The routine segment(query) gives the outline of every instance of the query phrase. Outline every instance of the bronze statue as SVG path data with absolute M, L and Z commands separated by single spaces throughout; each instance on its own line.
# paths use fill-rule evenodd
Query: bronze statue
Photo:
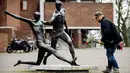
M 71 61 L 70 61 L 59 55 L 59 53 L 54 49 L 46 44 L 45 45 L 44 31 L 43 27 L 46 22 L 41 21 L 40 18 L 40 13 L 39 12 L 35 12 L 34 14 L 34 18 L 35 20 L 30 19 L 19 16 L 9 12 L 6 10 L 5 13 L 15 18 L 25 22 L 29 24 L 31 28 L 31 30 L 32 30 L 34 35 L 35 35 L 36 40 L 36 44 L 39 50 L 38 53 L 37 61 L 35 62 L 31 62 L 27 61 L 29 62 L 24 62 L 20 60 L 13 66 L 16 66 L 20 64 L 25 64 L 36 65 L 40 65 L 45 54 L 45 52 L 51 53 L 52 54 L 58 58 L 59 59 L 68 63 L 72 65 L 74 65 L 76 58 Z
M 56 10 L 54 12 L 50 22 L 47 22 L 53 25 L 52 35 L 53 34 L 51 41 L 51 48 L 52 46 L 55 50 L 56 48 L 56 43 L 57 45 L 58 38 L 60 38 L 64 41 L 69 45 L 69 49 L 72 56 L 73 60 L 78 57 L 75 57 L 74 47 L 72 41 L 70 37 L 67 33 L 68 33 L 69 32 L 68 29 L 65 18 L 65 10 L 62 6 L 62 5 L 61 1 L 56 1 L 55 4 Z M 51 54 L 52 53 L 48 53 L 45 57 L 44 61 L 43 62 L 45 65 L 47 60 L 47 59 Z M 67 34 L 65 31 L 64 30 L 64 25 L 66 28 Z M 74 65 L 78 66 L 78 63 L 77 65 L 76 61 Z

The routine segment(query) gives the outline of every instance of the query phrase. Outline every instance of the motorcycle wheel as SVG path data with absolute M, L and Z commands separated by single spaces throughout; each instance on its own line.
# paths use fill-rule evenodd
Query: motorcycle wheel
M 27 52 L 25 53 L 30 52 L 30 48 L 28 47 L 27 46 L 24 50 L 24 52 Z
M 6 52 L 8 53 L 12 53 L 13 51 L 13 50 L 10 45 L 8 48 L 7 46 Z

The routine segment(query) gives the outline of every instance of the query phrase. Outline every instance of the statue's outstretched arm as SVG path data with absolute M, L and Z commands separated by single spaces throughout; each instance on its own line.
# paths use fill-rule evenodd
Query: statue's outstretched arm
M 11 13 L 7 10 L 5 10 L 5 13 L 13 17 L 14 18 L 21 20 L 25 22 L 28 22 L 32 19 L 28 19 L 15 14 Z

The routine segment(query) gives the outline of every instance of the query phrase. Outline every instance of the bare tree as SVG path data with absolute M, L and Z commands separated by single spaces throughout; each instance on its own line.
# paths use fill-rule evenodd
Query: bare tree
M 116 10 L 117 16 L 118 30 L 121 32 L 124 40 L 125 46 L 128 47 L 130 46 L 128 34 L 128 30 L 129 26 L 126 25 L 127 21 L 129 20 L 130 14 L 130 0 L 116 0 L 116 3 L 115 1 L 117 8 Z

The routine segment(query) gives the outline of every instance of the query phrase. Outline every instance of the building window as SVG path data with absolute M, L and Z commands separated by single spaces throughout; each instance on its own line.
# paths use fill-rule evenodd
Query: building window
M 22 0 L 21 3 L 21 10 L 27 10 L 27 0 Z

